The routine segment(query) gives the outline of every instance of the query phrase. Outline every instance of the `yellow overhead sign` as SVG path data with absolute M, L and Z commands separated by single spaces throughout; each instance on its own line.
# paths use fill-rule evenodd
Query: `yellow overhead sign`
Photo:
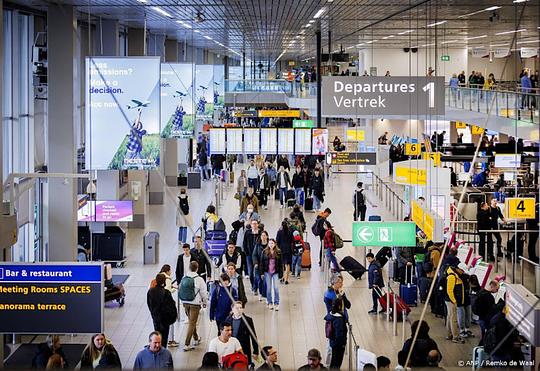
M 505 201 L 505 212 L 508 218 L 513 219 L 531 219 L 535 218 L 535 198 L 507 198 Z
M 467 125 L 465 122 L 460 122 L 458 121 L 454 123 L 456 124 L 455 125 L 456 129 L 464 129 L 468 126 Z
M 480 126 L 472 125 L 471 128 L 471 134 L 474 135 L 482 135 L 484 132 L 484 128 L 478 127 Z
M 258 113 L 259 117 L 270 117 L 268 118 L 277 117 L 298 118 L 299 118 L 301 113 L 300 110 L 259 110 Z
M 405 146 L 405 155 L 409 155 L 407 156 L 414 155 L 420 155 L 421 153 L 421 144 L 419 143 L 406 143 Z
M 394 165 L 394 181 L 399 184 L 410 185 L 419 185 L 423 186 L 427 185 L 427 171 L 423 169 L 412 168 L 407 166 L 399 166 Z
M 428 153 L 423 153 L 423 159 L 432 159 L 435 167 L 439 167 L 441 164 L 441 153 L 439 152 L 430 152 Z
M 411 215 L 412 219 L 416 224 L 426 235 L 429 240 L 433 240 L 435 222 L 432 216 L 424 212 L 423 208 L 415 201 L 411 201 Z
M 365 131 L 363 130 L 347 129 L 346 133 L 347 139 L 347 141 L 364 141 L 365 139 Z

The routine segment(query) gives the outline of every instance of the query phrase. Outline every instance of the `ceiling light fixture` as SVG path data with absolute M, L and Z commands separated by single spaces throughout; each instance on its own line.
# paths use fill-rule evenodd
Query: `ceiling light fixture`
M 535 43 L 539 43 L 540 41 L 540 40 L 531 40 L 527 41 L 518 41 L 517 44 L 522 44 Z
M 513 0 L 513 3 L 523 3 L 529 1 L 527 0 Z
M 309 23 L 313 23 L 316 21 L 312 19 L 313 20 L 309 20 Z
M 497 35 L 503 35 L 515 33 L 528 31 L 525 29 L 519 29 L 521 30 L 516 30 L 501 32 L 494 34 Z
M 311 27 L 311 24 L 309 23 L 304 26 L 306 27 Z
M 173 18 L 171 14 L 164 10 L 156 6 L 152 6 L 152 9 L 158 13 L 166 17 Z
M 406 30 L 408 31 L 404 31 L 400 33 L 398 33 L 398 35 L 402 35 L 414 32 L 414 30 Z
M 510 45 L 507 43 L 504 43 L 500 44 L 490 44 L 491 47 L 500 47 Z
M 149 1 L 145 0 L 137 0 L 138 2 L 142 3 L 146 3 Z
M 450 40 L 446 41 L 440 43 L 442 44 L 448 44 L 458 42 L 458 40 Z
M 444 21 L 442 21 L 434 23 L 427 25 L 427 27 L 432 27 L 444 24 L 444 23 L 448 23 L 447 22 L 445 19 Z
M 276 59 L 274 62 L 275 65 L 280 58 L 281 60 L 281 57 L 285 54 L 286 50 L 284 50 Z
M 496 10 L 502 8 L 499 6 L 494 6 L 481 10 L 470 13 L 463 15 L 457 17 L 459 18 L 463 18 L 467 17 L 483 12 L 487 11 L 491 11 Z
M 212 40 L 212 38 L 206 35 L 204 35 L 204 39 L 205 38 L 209 40 Z
M 477 39 L 485 38 L 488 36 L 486 35 L 480 35 L 482 36 L 470 37 L 464 38 L 464 41 L 467 41 Z
M 391 35 L 383 37 L 384 40 L 391 38 L 394 38 L 396 36 L 394 35 Z
M 321 17 L 322 15 L 326 10 L 325 8 L 321 8 L 314 16 L 315 17 L 312 17 L 316 19 Z
M 485 9 L 483 10 L 485 11 L 491 11 L 496 10 L 501 8 L 501 6 L 491 6 L 493 7 L 489 7 Z
M 379 40 L 370 40 L 372 41 L 368 41 L 365 43 L 370 44 L 377 42 Z
M 199 33 L 202 31 L 198 30 L 194 30 L 195 33 Z

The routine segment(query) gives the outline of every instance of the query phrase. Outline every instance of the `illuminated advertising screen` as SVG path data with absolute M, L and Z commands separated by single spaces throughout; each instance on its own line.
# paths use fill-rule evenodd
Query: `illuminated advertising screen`
M 91 169 L 151 169 L 159 165 L 160 143 L 160 57 L 103 58 L 99 57 L 88 57 L 86 61 L 86 90 L 85 94 L 86 114 L 86 168 Z
M 225 65 L 213 65 L 213 80 L 214 78 L 213 87 L 213 101 L 214 107 L 224 107 L 225 81 Z
M 196 117 L 197 119 L 208 120 L 213 118 L 214 110 L 214 65 L 195 65 L 195 72 L 195 101 Z
M 325 155 L 327 151 L 328 145 L 328 129 L 313 129 L 312 134 L 312 155 Z
M 161 66 L 161 130 L 162 137 L 167 138 L 175 137 L 180 138 L 191 138 L 194 134 L 194 107 L 193 84 L 193 73 L 194 67 L 192 64 L 170 63 L 163 63 Z
M 78 209 L 78 221 L 91 222 L 95 221 L 98 222 L 133 222 L 133 202 L 130 200 L 123 200 L 121 201 L 88 201 Z

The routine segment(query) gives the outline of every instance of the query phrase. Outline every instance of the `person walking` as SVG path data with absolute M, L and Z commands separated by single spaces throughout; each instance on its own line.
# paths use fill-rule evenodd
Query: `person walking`
M 236 270 L 241 271 L 242 267 L 241 261 L 241 257 L 240 252 L 236 251 L 236 247 L 233 241 L 229 241 L 227 245 L 227 249 L 221 257 L 217 265 L 219 266 L 220 273 L 226 272 L 229 263 L 233 263 Z
M 281 167 L 280 165 L 277 175 L 277 189 L 279 190 L 280 202 L 280 208 L 284 208 L 286 205 L 287 190 L 291 185 L 289 174 L 282 165 Z
M 259 349 L 257 341 L 257 337 L 254 323 L 252 318 L 244 314 L 244 305 L 240 302 L 235 302 L 232 307 L 232 313 L 225 321 L 232 324 L 233 331 L 231 335 L 239 341 L 243 352 L 247 357 L 251 367 L 254 367 L 254 362 L 258 361 L 259 353 Z
M 277 364 L 278 358 L 278 353 L 276 349 L 271 346 L 264 346 L 261 353 L 265 362 L 256 370 L 259 371 L 282 371 L 281 367 Z
M 253 205 L 254 211 L 258 213 L 259 211 L 259 202 L 258 198 L 254 193 L 254 188 L 250 187 L 248 187 L 246 195 L 241 199 L 240 208 L 240 214 L 244 213 L 247 209 L 248 205 Z
M 171 294 L 171 296 L 176 293 L 177 284 L 173 284 L 171 268 L 168 264 L 162 266 L 159 274 L 163 275 L 165 278 L 165 287 Z M 170 325 L 169 332 L 171 336 L 171 340 L 168 341 L 168 347 L 177 347 L 178 343 L 175 341 L 174 330 L 174 323 Z
M 122 369 L 122 365 L 120 359 L 116 350 L 110 341 L 106 338 L 104 333 L 100 333 L 92 336 L 90 342 L 84 350 L 81 356 L 80 369 L 83 370 L 89 370 L 99 368 L 110 368 L 120 370 Z
M 528 75 L 528 71 L 524 71 L 523 75 L 520 80 L 521 84 L 521 98 L 520 109 L 523 110 L 527 108 L 529 108 L 529 94 L 531 94 L 532 86 L 531 81 Z
M 357 187 L 353 196 L 354 213 L 353 217 L 355 222 L 359 219 L 361 221 L 365 221 L 366 213 L 367 209 L 363 186 L 363 182 L 358 182 Z
M 188 227 L 193 224 L 191 216 L 189 212 L 189 207 L 188 196 L 185 188 L 182 188 L 178 197 L 179 203 L 179 207 L 177 213 L 176 223 L 179 230 L 179 234 L 178 239 L 183 243 L 187 242 Z
M 313 197 L 313 208 L 316 213 L 321 209 L 322 204 L 324 201 L 325 190 L 324 187 L 324 180 L 319 168 L 315 168 L 314 173 L 310 181 L 310 193 Z
M 280 228 L 277 233 L 276 238 L 276 242 L 279 247 L 281 252 L 281 256 L 283 267 L 283 277 L 280 282 L 287 285 L 290 283 L 288 281 L 291 270 L 292 258 L 292 231 L 289 225 L 287 220 L 285 219 L 282 223 Z
M 236 189 L 237 193 L 237 197 L 240 203 L 247 193 L 248 185 L 249 187 L 248 179 L 246 173 L 246 171 L 242 169 L 239 176 L 237 180 L 237 187 Z
M 231 285 L 229 276 L 224 272 L 220 277 L 220 281 L 213 291 L 210 300 L 210 321 L 215 321 L 219 332 L 221 325 L 229 315 L 231 306 L 233 302 L 238 300 L 238 293 Z M 232 296 L 233 300 L 230 300 Z
M 180 283 L 183 277 L 187 275 L 190 270 L 190 263 L 197 260 L 196 256 L 191 254 L 191 249 L 189 244 L 185 243 L 182 246 L 183 253 L 178 256 L 176 265 L 175 274 L 176 282 Z M 188 318 L 181 311 L 180 314 L 180 320 L 184 321 L 184 323 L 188 323 Z
M 293 233 L 292 263 L 291 268 L 292 272 L 292 276 L 300 279 L 301 270 L 302 266 L 302 257 L 305 247 L 304 241 L 303 241 L 301 233 L 297 229 Z
M 184 343 L 184 351 L 188 351 L 194 348 L 191 343 L 192 337 L 194 346 L 200 344 L 201 338 L 197 332 L 197 322 L 201 308 L 206 308 L 208 301 L 208 294 L 205 280 L 200 276 L 197 273 L 199 269 L 199 265 L 197 261 L 193 261 L 190 263 L 189 272 L 181 280 L 179 288 L 179 299 L 183 301 L 183 306 L 189 322 Z
M 264 168 L 261 168 L 259 173 L 258 184 L 258 191 L 257 193 L 260 205 L 266 210 L 268 209 L 268 196 L 270 192 L 270 183 L 268 175 L 266 173 Z
M 296 204 L 301 205 L 303 205 L 305 200 L 305 195 L 304 191 L 305 183 L 305 175 L 302 170 L 301 166 L 296 166 L 295 173 L 293 174 L 292 183 L 292 187 L 294 188 L 295 194 Z
M 196 261 L 198 264 L 198 269 L 197 273 L 205 282 L 211 278 L 212 271 L 212 267 L 209 261 L 206 257 L 206 253 L 203 249 L 203 241 L 201 235 L 194 237 L 194 246 L 191 250 L 191 255 L 195 258 L 191 261 Z
M 244 253 L 246 257 L 247 273 L 249 277 L 253 294 L 257 294 L 258 284 L 259 282 L 254 275 L 254 266 L 256 263 L 253 259 L 253 252 L 256 245 L 260 239 L 261 232 L 259 226 L 258 220 L 251 220 L 251 224 L 246 227 L 250 227 L 248 228 L 244 235 L 243 247 L 242 248 Z
M 261 302 L 266 296 L 266 287 L 264 277 L 261 271 L 261 267 L 260 267 L 263 251 L 268 247 L 269 236 L 267 231 L 261 231 L 260 236 L 253 249 L 251 258 L 253 265 L 253 276 L 255 283 L 255 287 L 259 290 L 254 292 L 254 294 Z
M 238 339 L 232 336 L 233 330 L 231 322 L 223 321 L 220 325 L 219 329 L 218 336 L 210 341 L 208 348 L 208 352 L 214 352 L 218 355 L 218 359 L 221 366 L 223 363 L 223 358 L 227 356 L 236 352 L 243 352 L 242 347 Z
M 201 172 L 202 180 L 204 181 L 210 179 L 210 176 L 208 166 L 208 156 L 207 154 L 205 142 L 203 142 L 200 147 L 199 149 L 198 156 L 198 162 Z
M 137 355 L 134 363 L 133 370 L 140 370 L 145 369 L 154 370 L 174 369 L 172 355 L 163 345 L 163 341 L 162 336 L 159 331 L 154 331 L 150 333 L 148 340 L 150 342 Z
M 270 196 L 274 197 L 275 187 L 276 189 L 277 175 L 277 171 L 276 169 L 271 162 L 268 162 L 266 172 L 267 176 L 268 174 L 269 184 L 269 196 Z
M 332 305 L 331 311 L 324 318 L 326 321 L 325 330 L 326 328 L 326 335 L 329 340 L 332 351 L 330 366 L 330 370 L 340 370 L 343 360 L 347 343 L 347 337 L 348 331 L 347 324 L 348 320 L 345 316 L 343 308 L 344 308 L 343 300 L 340 298 L 336 298 Z
M 379 297 L 382 295 L 382 291 L 381 291 L 384 286 L 384 282 L 382 274 L 382 269 L 379 262 L 375 259 L 374 254 L 370 252 L 366 256 L 367 260 L 369 264 L 368 271 L 368 286 L 372 291 L 372 300 L 373 304 L 372 309 L 367 314 L 377 314 L 378 312 Z M 383 311 L 386 308 L 382 308 Z
M 249 187 L 254 189 L 258 189 L 258 178 L 259 172 L 254 160 L 251 160 L 251 161 L 247 169 L 247 173 L 248 185 Z
M 231 282 L 231 287 L 237 291 L 238 295 L 238 300 L 243 304 L 244 308 L 248 300 L 245 291 L 242 275 L 238 273 L 236 267 L 236 263 L 231 262 L 226 265 L 226 272 Z
M 311 349 L 308 351 L 307 360 L 307 364 L 300 367 L 297 371 L 328 371 L 328 369 L 321 363 L 322 359 L 320 351 L 317 349 Z
M 283 276 L 283 267 L 281 257 L 281 252 L 274 239 L 270 239 L 267 247 L 262 253 L 260 265 L 260 272 L 264 277 L 267 291 L 266 292 L 266 296 L 267 304 L 269 309 L 278 311 L 280 298 L 279 295 L 279 281 Z
M 177 318 L 177 307 L 170 291 L 165 288 L 166 282 L 166 277 L 162 274 L 158 273 L 155 278 L 156 286 L 149 289 L 147 293 L 147 305 L 150 311 L 153 320 L 154 330 L 159 332 L 163 347 L 167 349 L 168 342 L 169 326 L 175 322 Z

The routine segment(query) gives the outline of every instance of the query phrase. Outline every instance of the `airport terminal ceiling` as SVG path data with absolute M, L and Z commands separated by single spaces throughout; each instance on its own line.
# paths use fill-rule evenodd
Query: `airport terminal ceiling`
M 245 49 L 246 57 L 258 60 L 276 61 L 280 57 L 284 59 L 306 59 L 314 57 L 316 48 L 315 31 L 321 29 L 324 51 L 327 52 L 328 31 L 332 32 L 332 52 L 339 52 L 341 47 L 348 53 L 354 54 L 361 48 L 433 48 L 436 43 L 443 48 L 472 47 L 478 46 L 509 47 L 515 33 L 517 45 L 512 48 L 539 46 L 540 7 L 538 0 L 479 0 L 416 1 L 394 0 L 390 1 L 370 0 L 209 0 L 202 1 L 184 0 L 93 0 L 86 2 L 65 2 L 74 4 L 79 11 L 81 20 L 88 20 L 88 13 L 96 23 L 100 19 L 116 19 L 126 27 L 144 28 L 145 19 L 147 28 L 153 34 L 163 34 L 222 55 L 228 55 L 238 58 Z M 15 1 L 33 8 L 46 9 L 45 1 Z

